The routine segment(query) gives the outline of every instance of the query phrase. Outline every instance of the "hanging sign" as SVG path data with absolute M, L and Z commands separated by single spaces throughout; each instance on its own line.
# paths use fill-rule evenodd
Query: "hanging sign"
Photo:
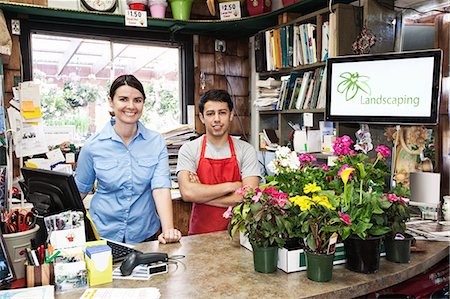
M 241 16 L 240 1 L 233 1 L 231 2 L 223 2 L 219 3 L 220 15 L 220 19 L 223 20 L 239 19 Z
M 143 27 L 147 27 L 147 13 L 146 11 L 132 10 L 126 10 L 125 13 L 125 24 L 126 26 Z

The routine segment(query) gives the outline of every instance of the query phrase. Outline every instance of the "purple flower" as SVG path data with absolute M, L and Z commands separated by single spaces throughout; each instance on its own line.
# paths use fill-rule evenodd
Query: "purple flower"
M 388 157 L 391 153 L 390 149 L 385 146 L 377 146 L 375 150 L 378 153 L 383 157 Z

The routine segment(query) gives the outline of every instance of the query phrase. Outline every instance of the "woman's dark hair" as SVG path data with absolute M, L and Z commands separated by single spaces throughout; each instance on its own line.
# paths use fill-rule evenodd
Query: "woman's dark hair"
M 113 99 L 115 93 L 118 88 L 122 86 L 127 85 L 136 89 L 142 93 L 144 99 L 145 101 L 145 94 L 144 89 L 142 83 L 134 76 L 129 74 L 127 75 L 122 75 L 116 78 L 112 84 L 110 88 L 109 96 Z
M 134 76 L 129 74 L 128 75 L 126 74 L 127 75 L 122 75 L 116 78 L 112 84 L 110 88 L 109 97 L 110 95 L 111 101 L 112 101 L 116 91 L 119 87 L 126 85 L 134 88 L 141 92 L 145 101 L 145 97 L 146 98 L 143 86 L 141 82 Z M 111 117 L 115 116 L 114 112 L 110 111 L 109 113 Z
M 201 96 L 199 100 L 199 111 L 202 115 L 204 111 L 204 106 L 206 102 L 210 101 L 214 101 L 223 102 L 227 103 L 228 105 L 229 110 L 232 111 L 233 109 L 233 103 L 229 94 L 227 91 L 218 89 L 213 89 L 208 91 Z

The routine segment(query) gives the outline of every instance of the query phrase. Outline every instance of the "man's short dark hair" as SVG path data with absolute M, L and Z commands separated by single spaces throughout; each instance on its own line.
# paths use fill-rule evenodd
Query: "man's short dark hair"
M 230 95 L 227 91 L 218 89 L 213 89 L 208 91 L 201 96 L 199 100 L 199 111 L 202 115 L 204 111 L 204 106 L 206 102 L 211 101 L 224 102 L 228 104 L 228 107 L 231 112 L 233 109 L 233 103 Z

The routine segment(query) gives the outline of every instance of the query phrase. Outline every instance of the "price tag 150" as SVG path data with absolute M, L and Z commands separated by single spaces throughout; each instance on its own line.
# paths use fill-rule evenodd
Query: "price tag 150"
M 125 13 L 125 24 L 126 26 L 143 27 L 147 27 L 147 13 L 146 11 L 132 10 L 126 10 Z
M 220 19 L 223 20 L 237 19 L 241 18 L 241 13 L 240 2 L 238 1 L 233 1 L 231 2 L 223 2 L 219 3 L 220 15 Z

